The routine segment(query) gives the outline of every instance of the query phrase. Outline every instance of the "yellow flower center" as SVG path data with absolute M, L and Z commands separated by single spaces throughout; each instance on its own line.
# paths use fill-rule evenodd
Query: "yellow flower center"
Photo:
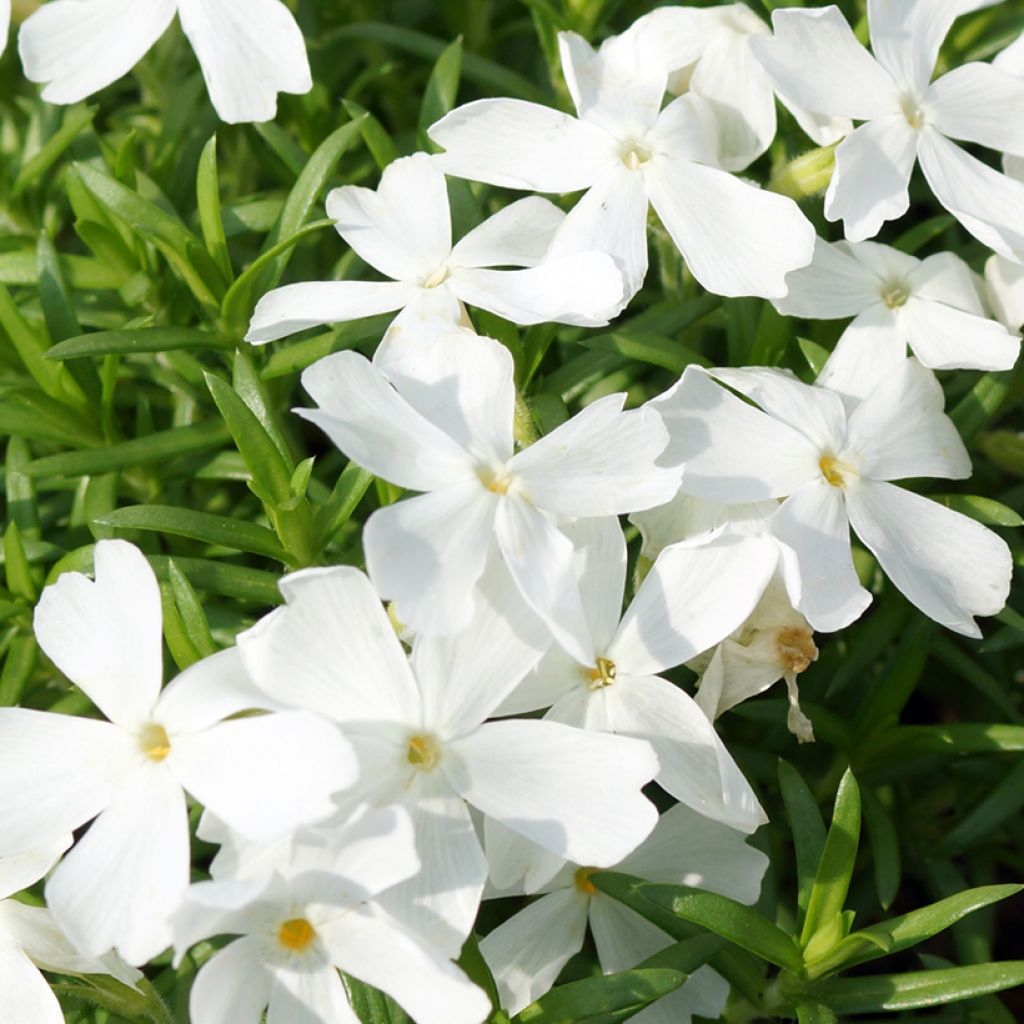
M 904 96 L 901 101 L 902 110 L 908 124 L 915 129 L 921 129 L 925 124 L 927 119 L 926 114 L 915 99 L 911 96 Z
M 590 877 L 595 869 L 583 867 L 578 869 L 574 876 L 574 883 L 577 888 L 584 893 L 589 896 L 596 894 L 597 890 L 593 883 L 590 881 Z
M 153 722 L 144 726 L 139 735 L 139 743 L 142 750 L 149 759 L 155 762 L 161 762 L 171 753 L 171 744 L 166 730 L 161 724 Z
M 431 289 L 437 287 L 446 281 L 450 273 L 450 269 L 445 262 L 423 282 L 422 288 Z
M 653 155 L 650 149 L 636 142 L 626 145 L 620 152 L 620 156 L 623 163 L 629 170 L 635 171 L 650 163 Z
M 508 492 L 512 484 L 512 479 L 505 466 L 484 465 L 477 468 L 478 477 L 485 487 L 493 493 L 503 495 Z
M 830 485 L 842 489 L 846 484 L 848 477 L 854 474 L 853 468 L 830 455 L 826 454 L 819 459 L 819 468 L 823 476 Z
M 308 920 L 301 918 L 286 920 L 280 926 L 278 932 L 278 940 L 283 947 L 295 952 L 302 952 L 306 950 L 317 936 L 315 930 Z
M 442 753 L 436 738 L 428 734 L 420 734 L 410 737 L 407 749 L 407 762 L 421 771 L 429 771 L 435 768 L 441 759 Z
M 894 310 L 900 308 L 906 304 L 910 297 L 910 292 L 906 285 L 899 283 L 891 283 L 885 287 L 882 293 L 882 301 L 889 308 Z
M 780 664 L 785 671 L 794 674 L 803 673 L 817 657 L 818 653 L 811 631 L 805 627 L 791 627 L 779 631 L 776 640 L 776 648 Z
M 610 686 L 615 680 L 617 672 L 614 662 L 606 658 L 598 657 L 595 666 L 587 671 L 587 684 L 589 689 L 598 690 Z

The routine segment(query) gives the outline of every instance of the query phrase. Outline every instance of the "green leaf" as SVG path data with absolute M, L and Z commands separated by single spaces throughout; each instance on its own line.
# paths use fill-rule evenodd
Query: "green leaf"
M 999 783 L 963 818 L 945 834 L 934 852 L 942 856 L 954 855 L 976 844 L 1008 820 L 1016 817 L 1024 802 L 1024 761 L 1018 763 L 1000 779 Z
M 949 414 L 963 439 L 969 441 L 990 422 L 1008 394 L 1010 374 L 1006 373 L 987 373 L 980 377 L 971 390 L 952 410 Z
M 637 968 L 666 968 L 690 975 L 726 948 L 726 941 L 717 935 L 705 933 L 681 940 L 650 956 L 639 964 Z
M 986 525 L 1006 527 L 1017 527 L 1024 526 L 1024 519 L 1014 510 L 995 500 L 978 496 L 950 494 L 931 496 L 935 500 L 949 508 Z
M 168 559 L 167 572 L 175 603 L 190 641 L 200 656 L 205 657 L 212 655 L 217 649 L 212 637 L 208 620 L 197 595 L 187 577 L 172 559 Z
M 596 351 L 614 352 L 625 357 L 661 367 L 677 375 L 682 373 L 687 366 L 693 363 L 703 366 L 711 366 L 710 360 L 673 339 L 651 333 L 623 329 L 606 333 L 585 336 L 580 339 L 582 345 Z
M 321 549 L 327 545 L 350 518 L 356 509 L 374 479 L 371 473 L 354 463 L 350 462 L 340 476 L 335 487 L 327 501 L 316 510 L 315 527 L 319 545 Z
M 90 125 L 99 107 L 73 106 L 66 110 L 61 126 L 21 168 L 14 182 L 11 192 L 12 199 L 20 197 L 25 190 L 41 178 L 55 163 L 86 127 Z
M 16 522 L 12 521 L 7 526 L 3 540 L 4 567 L 7 589 L 13 594 L 23 598 L 30 603 L 35 603 L 38 597 L 38 589 L 32 574 L 19 529 Z
M 413 1024 L 411 1019 L 390 997 L 346 974 L 343 977 L 351 1005 L 362 1024 Z
M 617 1024 L 630 1018 L 652 1003 L 680 987 L 686 980 L 686 974 L 666 969 L 637 969 L 604 976 L 584 979 L 554 988 L 540 999 L 526 1007 L 512 1018 L 513 1024 Z
M 898 833 L 889 812 L 872 789 L 865 789 L 862 794 L 864 818 L 873 855 L 876 890 L 881 905 L 886 911 L 890 907 L 899 889 L 901 874 L 901 859 Z
M 235 347 L 233 343 L 212 332 L 195 328 L 161 326 L 94 332 L 72 337 L 53 346 L 45 352 L 47 360 L 61 361 L 91 356 L 124 355 L 158 353 L 172 351 L 209 351 Z
M 838 1018 L 835 1012 L 827 1005 L 820 1003 L 799 1003 L 796 1008 L 798 1024 L 838 1024 Z
M 804 918 L 826 837 L 826 830 L 816 801 L 810 789 L 795 768 L 780 758 L 778 765 L 778 775 L 781 792 L 795 847 L 798 889 L 799 926 Z
M 500 995 L 494 978 L 490 968 L 480 949 L 476 935 L 471 933 L 463 945 L 461 952 L 456 962 L 471 980 L 487 994 L 491 1002 L 492 1010 L 496 1011 L 501 1009 Z
M 797 343 L 809 367 L 816 376 L 820 374 L 831 353 L 822 346 L 806 338 L 798 337 Z
M 426 141 L 426 132 L 429 127 L 449 112 L 454 107 L 458 91 L 461 73 L 463 48 L 461 35 L 442 51 L 433 68 L 425 90 L 420 110 L 418 125 L 422 140 Z
M 102 443 L 95 423 L 81 413 L 34 389 L 10 388 L 3 392 L 0 398 L 0 435 L 6 434 L 37 440 L 49 441 L 75 448 L 94 446 Z
M 198 212 L 202 234 L 207 250 L 228 283 L 233 279 L 233 271 L 225 234 L 221 209 L 217 157 L 217 136 L 213 135 L 204 147 L 198 165 L 196 189 Z
M 625 874 L 601 871 L 590 874 L 590 880 L 597 888 L 628 906 L 674 937 L 689 938 L 692 934 L 685 921 L 699 925 L 779 967 L 796 972 L 802 968 L 802 958 L 793 938 L 751 908 L 719 894 L 677 886 L 650 883 Z
M 47 476 L 85 476 L 109 472 L 134 466 L 164 462 L 173 457 L 220 448 L 229 437 L 229 433 L 220 422 L 207 422 L 145 435 L 104 447 L 43 457 L 28 464 L 23 470 L 31 479 Z
M 208 559 L 174 556 L 173 562 L 195 588 L 201 591 L 243 601 L 250 601 L 261 606 L 280 604 L 283 600 L 278 585 L 280 574 Z M 166 556 L 147 556 L 156 573 L 161 580 L 170 580 L 169 566 L 172 559 Z
M 814 987 L 813 994 L 840 1014 L 914 1010 L 974 998 L 1024 984 L 1024 961 L 1011 961 L 923 971 L 913 973 L 830 980 Z
M 360 124 L 360 131 L 364 142 L 374 159 L 379 169 L 382 170 L 399 157 L 400 153 L 397 147 L 379 120 L 354 101 L 343 98 L 342 105 L 352 119 Z
M 831 823 L 808 901 L 807 911 L 800 938 L 800 945 L 806 948 L 818 929 L 827 928 L 832 920 L 842 914 L 853 870 L 859 843 L 861 812 L 859 788 L 852 773 L 847 769 L 840 783 L 836 799 Z
M 171 534 L 202 542 L 260 555 L 283 562 L 287 562 L 287 554 L 272 531 L 247 521 L 177 507 L 158 505 L 138 505 L 122 508 L 101 517 L 95 521 L 108 526 Z

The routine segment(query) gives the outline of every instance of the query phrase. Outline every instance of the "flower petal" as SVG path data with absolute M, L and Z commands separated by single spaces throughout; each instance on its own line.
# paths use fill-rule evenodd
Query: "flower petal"
M 456 108 L 428 129 L 428 137 L 446 151 L 432 158 L 438 168 L 447 174 L 516 189 L 557 193 L 578 191 L 591 185 L 603 167 L 617 160 L 614 140 L 601 129 L 559 111 L 537 104 L 514 99 L 498 98 L 478 100 Z
M 272 986 L 265 1024 L 323 1024 L 328 1021 L 332 1024 L 358 1024 L 359 1019 L 350 1004 L 346 990 L 338 973 L 334 966 L 318 958 L 313 964 L 293 963 L 277 966 L 272 975 Z
M 586 932 L 589 901 L 582 891 L 573 886 L 544 895 L 507 919 L 480 941 L 480 950 L 492 972 L 501 1000 L 501 1006 L 510 1014 L 515 1014 L 548 991 L 569 959 L 582 948 Z
M 0 996 L 6 1017 L 14 1024 L 64 1024 L 65 1018 L 55 995 L 38 969 L 19 948 L 8 940 L 0 939 Z
M 554 236 L 565 220 L 565 214 L 551 201 L 538 196 L 530 196 L 505 206 L 463 236 L 453 249 L 451 255 L 452 264 L 461 267 L 531 267 L 540 264 L 544 259 Z
M 92 0 L 84 4 L 78 0 L 57 0 L 38 9 L 24 22 L 19 34 L 19 50 L 26 77 L 45 86 L 41 97 L 49 103 L 66 104 L 78 102 L 109 85 L 131 70 L 168 28 L 177 8 L 177 0 Z
M 906 360 L 906 343 L 897 325 L 896 312 L 879 302 L 857 316 L 842 335 L 818 376 L 816 384 L 840 395 L 849 412 L 893 372 L 899 369 Z
M 376 191 L 359 186 L 346 186 L 333 190 L 328 196 L 326 208 L 340 235 L 363 260 L 386 276 L 399 281 L 417 282 L 440 269 L 452 253 L 450 206 L 444 177 L 428 154 L 419 153 L 394 161 L 385 168 Z
M 397 619 L 416 633 L 442 635 L 457 632 L 469 622 L 475 606 L 475 587 L 485 570 L 501 506 L 506 503 L 474 480 L 387 505 L 373 513 L 364 526 L 363 541 L 368 572 L 380 596 L 394 602 Z
M 1024 126 L 1013 112 L 1024 109 L 1024 80 L 985 63 L 973 62 L 955 68 L 932 84 L 927 95 L 930 121 L 942 135 L 992 148 L 1004 153 L 1024 155 Z
M 269 1002 L 273 976 L 264 961 L 264 948 L 260 936 L 245 936 L 219 950 L 200 969 L 192 986 L 189 1002 L 189 1015 L 194 1024 L 259 1024 L 264 1009 Z
M 177 780 L 165 765 L 147 765 L 136 773 L 122 794 L 101 814 L 52 875 L 45 888 L 47 904 L 73 944 L 86 955 L 96 958 L 114 947 L 129 964 L 144 964 L 172 943 L 170 917 L 180 904 L 189 881 L 189 833 L 185 797 Z
M 890 480 L 924 476 L 960 479 L 968 477 L 971 471 L 970 458 L 955 426 L 943 410 L 944 394 L 933 373 L 913 359 L 906 359 L 866 397 L 850 417 L 847 445 L 840 457 L 850 459 L 864 478 Z
M 756 296 L 776 298 L 786 295 L 785 275 L 811 262 L 815 238 L 815 230 L 792 199 L 760 189 L 721 170 L 692 163 L 656 160 L 645 174 L 649 199 L 696 279 L 708 290 L 724 296 Z M 743 237 L 743 246 L 723 245 L 723 238 Z
M 704 543 L 681 542 L 662 550 L 627 611 L 606 653 L 620 671 L 633 675 L 655 674 L 680 665 L 720 642 L 744 622 L 756 605 L 775 570 L 778 559 L 777 545 L 768 537 L 746 537 L 726 534 Z
M 622 737 L 584 731 L 547 720 L 510 720 L 490 723 L 448 745 L 457 762 L 445 771 L 462 796 L 478 809 L 559 856 L 580 864 L 607 867 L 617 863 L 649 834 L 657 820 L 657 811 L 642 793 L 640 788 L 654 777 L 657 770 L 656 759 L 647 744 Z
M 476 479 L 470 456 L 451 438 L 410 405 L 366 358 L 354 352 L 338 352 L 315 363 L 302 373 L 303 386 L 320 408 L 314 409 L 296 409 L 297 414 L 319 426 L 346 455 L 375 474 L 402 487 L 427 491 L 444 484 Z
M 35 852 L 64 840 L 69 833 L 85 824 L 114 802 L 125 783 L 125 778 L 141 760 L 135 738 L 118 727 L 105 722 L 19 708 L 0 709 L 0 777 L 5 781 L 0 790 L 0 819 L 5 824 L 0 832 L 0 857 Z
M 44 591 L 34 615 L 34 628 L 40 647 L 65 675 L 78 685 L 111 721 L 132 729 L 147 720 L 157 699 L 162 679 L 162 615 L 158 584 L 146 557 L 134 545 L 122 540 L 100 540 L 94 551 L 94 581 L 80 573 L 66 573 Z
M 311 90 L 313 83 L 302 32 L 288 8 L 279 0 L 178 0 L 179 18 L 199 60 L 213 104 L 222 120 L 229 123 L 266 122 L 276 118 L 278 92 L 305 94 Z
M 871 594 L 861 586 L 853 564 L 848 522 L 842 490 L 819 478 L 789 497 L 770 520 L 772 532 L 789 551 L 783 551 L 783 566 L 790 595 L 801 595 L 795 605 L 816 631 L 832 632 L 845 627 L 858 618 L 871 602 Z M 794 583 L 794 577 L 800 581 L 798 587 Z
M 411 283 L 397 282 L 336 281 L 332 282 L 311 282 L 288 285 L 273 290 L 260 297 L 244 340 L 252 344 L 264 344 L 316 326 L 358 319 L 399 309 L 412 301 L 419 293 L 419 286 Z
M 672 439 L 660 462 L 683 467 L 682 491 L 707 499 L 727 503 L 755 502 L 790 494 L 820 476 L 818 449 L 800 432 L 733 395 L 700 368 L 689 367 L 678 384 L 650 404 L 661 413 Z
M 237 638 L 242 657 L 254 681 L 261 689 L 288 706 L 302 708 L 339 722 L 378 721 L 407 725 L 419 722 L 419 695 L 404 652 L 380 600 L 366 576 L 352 567 L 339 566 L 304 570 L 284 577 L 279 584 L 287 602 Z
M 27 888 L 43 877 L 53 866 L 72 843 L 72 836 L 68 833 L 38 850 L 0 858 L 0 901 Z
M 899 110 L 899 93 L 891 77 L 857 40 L 845 18 L 835 5 L 812 10 L 773 10 L 772 15 L 773 36 L 754 37 L 750 43 L 756 57 L 772 78 L 780 92 L 807 111 L 870 120 Z
M 774 306 L 782 315 L 816 319 L 837 319 L 856 315 L 879 303 L 879 282 L 874 274 L 842 246 L 835 245 L 818 238 L 815 243 L 814 256 L 811 264 L 788 274 L 786 278 L 788 293 L 783 297 L 772 301 Z
M 1019 263 L 1012 262 L 999 255 L 992 255 L 987 261 L 985 267 L 985 285 L 987 298 L 995 314 L 1002 323 L 1012 330 L 1019 330 L 1024 323 L 1024 267 Z
M 938 370 L 956 368 L 1008 371 L 1015 365 L 1020 352 L 1020 337 L 995 320 L 963 311 L 950 305 L 911 298 L 901 312 L 901 324 L 912 350 L 923 366 Z
M 978 638 L 982 635 L 973 616 L 997 614 L 1005 605 L 1013 567 L 1009 548 L 997 534 L 971 519 L 930 500 L 887 483 L 863 480 L 848 488 L 847 503 L 850 521 L 858 536 L 875 555 L 884 572 L 911 603 L 940 624 L 963 635 Z
M 705 816 L 747 833 L 752 832 L 767 820 L 752 790 L 704 713 L 692 698 L 676 685 L 656 676 L 623 675 L 609 689 L 611 696 L 610 712 L 616 733 L 647 740 L 655 750 L 660 766 L 656 780 L 668 793 Z
M 857 242 L 874 237 L 885 222 L 900 218 L 909 208 L 909 183 L 917 155 L 918 138 L 923 134 L 911 127 L 904 114 L 887 115 L 859 126 L 839 144 L 835 151 L 835 167 L 825 197 L 825 217 L 831 221 L 842 220 L 846 239 Z

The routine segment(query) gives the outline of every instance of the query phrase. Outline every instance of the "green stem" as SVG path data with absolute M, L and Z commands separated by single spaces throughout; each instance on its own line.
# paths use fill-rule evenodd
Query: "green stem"
M 519 448 L 524 448 L 538 440 L 540 436 L 531 412 L 523 396 L 517 388 L 515 401 L 514 420 L 514 440 Z
M 820 193 L 828 186 L 833 173 L 835 161 L 835 145 L 810 150 L 793 159 L 776 171 L 769 182 L 768 189 L 796 200 Z

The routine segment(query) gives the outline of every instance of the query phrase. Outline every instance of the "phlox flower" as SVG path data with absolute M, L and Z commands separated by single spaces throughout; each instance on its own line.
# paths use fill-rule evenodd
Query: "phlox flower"
M 555 645 L 498 710 L 502 715 L 550 708 L 544 720 L 649 740 L 661 765 L 656 781 L 675 798 L 707 816 L 750 833 L 766 820 L 756 797 L 703 712 L 684 690 L 659 675 L 680 665 L 727 637 L 751 612 L 776 568 L 777 548 L 768 538 L 722 536 L 674 545 L 661 552 L 626 611 L 622 612 L 627 566 L 626 543 L 617 519 L 582 520 L 564 529 L 576 544 L 576 565 L 588 629 L 587 644 L 582 657 Z
M 238 712 L 274 706 L 248 680 L 233 649 L 191 665 L 162 692 L 161 597 L 156 579 L 141 551 L 124 541 L 103 540 L 95 547 L 95 581 L 79 573 L 66 573 L 45 590 L 35 613 L 35 634 L 42 650 L 96 705 L 109 722 L 19 708 L 0 709 L 0 820 L 0 857 L 45 847 L 95 818 L 95 822 L 56 869 L 46 885 L 46 901 L 63 930 L 82 953 L 94 958 L 115 947 L 129 963 L 144 963 L 170 944 L 169 915 L 176 909 L 189 879 L 189 836 L 185 791 L 251 839 L 268 839 L 331 813 L 330 795 L 353 782 L 357 770 L 352 750 L 333 725 L 307 712 L 282 712 L 225 720 Z
M 777 133 L 776 98 L 790 110 L 806 133 L 822 146 L 836 142 L 853 127 L 849 119 L 817 116 L 794 104 L 778 91 L 750 48 L 751 39 L 770 34 L 771 28 L 746 4 L 735 3 L 703 8 L 679 6 L 661 6 L 634 22 L 621 38 L 631 40 L 638 50 L 638 58 L 644 66 L 653 60 L 668 73 L 668 91 L 676 95 L 690 91 L 705 98 L 712 105 L 720 135 L 719 165 L 730 171 L 742 171 L 767 150 Z
M 754 368 L 705 371 L 693 366 L 657 405 L 674 439 L 668 457 L 683 463 L 682 490 L 714 501 L 739 503 L 785 498 L 769 522 L 773 533 L 792 555 L 788 573 L 799 573 L 800 595 L 794 605 L 817 628 L 832 630 L 850 623 L 871 600 L 854 572 L 849 531 L 851 526 L 895 585 L 923 614 L 966 636 L 981 636 L 973 616 L 996 614 L 1005 604 L 1011 576 L 1011 552 L 1000 537 L 971 519 L 890 482 L 919 476 L 962 479 L 970 475 L 970 459 L 953 423 L 943 412 L 944 393 L 932 373 L 911 358 L 881 376 L 863 401 L 844 400 L 845 381 L 835 376 L 828 387 L 804 384 L 787 371 Z M 723 384 L 750 398 L 754 406 L 733 395 Z
M 11 11 L 11 0 L 0 0 L 0 55 L 1 57 L 6 49 L 10 25 Z
M 124 964 L 112 954 L 99 959 L 82 956 L 70 943 L 58 927 L 47 909 L 28 905 L 9 898 L 42 878 L 72 841 L 68 835 L 49 849 L 0 859 L 0 1002 L 5 1020 L 15 1024 L 64 1024 L 65 1019 L 57 999 L 39 969 L 73 975 L 110 974 L 130 986 L 142 977 L 140 973 Z
M 565 216 L 554 204 L 537 196 L 521 200 L 491 216 L 453 245 L 450 206 L 444 177 L 425 153 L 396 160 L 385 169 L 377 190 L 349 185 L 331 191 L 326 208 L 342 238 L 366 263 L 391 280 L 382 282 L 348 281 L 300 283 L 276 289 L 260 298 L 246 338 L 253 343 L 265 343 L 312 326 L 401 310 L 389 334 L 394 335 L 404 323 L 431 315 L 454 326 L 464 319 L 463 302 L 524 325 L 552 321 L 589 326 L 603 325 L 622 308 L 623 288 L 621 275 L 608 255 L 594 251 L 547 259 L 548 246 Z M 386 336 L 383 355 L 392 338 Z
M 489 998 L 457 967 L 428 947 L 380 906 L 380 894 L 415 875 L 420 868 L 411 821 L 400 808 L 365 812 L 344 826 L 328 831 L 303 829 L 287 842 L 287 852 L 266 875 L 242 880 L 201 882 L 192 886 L 175 921 L 175 943 L 179 958 L 193 943 L 222 933 L 241 936 L 218 951 L 199 971 L 189 997 L 192 1024 L 259 1024 L 266 1008 L 266 1024 L 350 1024 L 357 1020 L 338 970 L 389 995 L 420 1024 L 481 1024 L 490 1014 Z
M 981 298 L 980 281 L 967 264 L 953 253 L 939 253 L 922 260 L 891 247 L 872 242 L 829 244 L 819 238 L 812 263 L 788 276 L 789 294 L 773 303 L 780 314 L 816 319 L 852 318 L 817 381 L 829 387 L 834 377 L 843 381 L 843 392 L 858 398 L 866 397 L 875 380 L 888 370 L 896 370 L 903 362 L 909 348 L 922 365 L 933 369 L 961 368 L 995 370 L 1011 369 L 1020 353 L 1020 338 L 998 321 L 988 317 Z
M 719 167 L 718 125 L 708 101 L 693 93 L 680 97 L 661 110 L 667 82 L 666 69 L 643 59 L 623 36 L 597 53 L 577 34 L 562 32 L 559 37 L 563 71 L 579 117 L 532 103 L 511 99 L 484 99 L 456 108 L 430 128 L 427 134 L 446 151 L 433 159 L 449 174 L 511 188 L 560 193 L 588 190 L 569 214 L 553 243 L 553 252 L 595 249 L 611 252 L 621 266 L 630 296 L 641 287 L 648 267 L 647 212 L 652 205 L 695 277 L 707 290 L 724 295 L 785 295 L 785 274 L 811 260 L 814 230 L 793 201 L 737 179 Z
M 43 85 L 42 99 L 55 104 L 72 104 L 92 95 L 128 73 L 167 30 L 176 13 L 200 63 L 210 96 L 220 118 L 229 123 L 270 121 L 276 116 L 278 92 L 305 94 L 313 87 L 303 36 L 291 13 L 281 0 L 54 0 L 45 4 L 25 21 L 19 34 L 19 50 L 27 78 Z
M 492 896 L 518 896 L 540 892 L 540 897 L 502 923 L 482 939 L 479 946 L 495 977 L 504 1010 L 513 1015 L 548 991 L 569 959 L 582 948 L 588 924 L 593 935 L 601 968 L 606 973 L 627 970 L 672 944 L 674 940 L 633 911 L 600 892 L 589 879 L 591 867 L 562 862 L 556 875 L 538 889 L 510 884 Z M 756 901 L 769 859 L 746 844 L 743 834 L 706 818 L 679 804 L 664 813 L 645 842 L 613 868 L 655 883 L 685 885 L 722 894 L 749 905 Z M 692 1014 L 718 1020 L 729 992 L 728 984 L 709 966 L 695 971 L 682 987 L 631 1018 L 643 1024 L 688 1024 Z M 530 850 L 515 851 L 529 858 Z
M 1024 262 L 1024 184 L 1002 175 L 956 145 L 951 138 L 1024 156 L 1024 128 L 1017 112 L 1024 108 L 1024 82 L 988 64 L 972 62 L 930 81 L 940 46 L 956 16 L 991 4 L 993 0 L 869 0 L 868 11 L 873 57 L 860 44 L 837 6 L 808 10 L 774 10 L 774 36 L 753 39 L 754 52 L 778 86 L 787 96 L 816 113 L 844 116 L 864 122 L 839 144 L 835 153 L 835 169 L 825 196 L 825 217 L 843 221 L 847 240 L 862 241 L 876 235 L 884 222 L 901 217 L 909 207 L 908 180 L 917 161 L 938 201 L 984 244 L 1015 261 Z
M 675 492 L 679 474 L 654 465 L 669 438 L 654 409 L 623 411 L 625 394 L 605 396 L 521 452 L 513 453 L 514 388 L 512 355 L 499 342 L 464 332 L 449 332 L 436 339 L 412 373 L 392 373 L 390 380 L 360 354 L 346 351 L 324 358 L 305 371 L 301 381 L 319 407 L 296 412 L 320 427 L 345 454 L 383 479 L 424 494 L 380 508 L 366 522 L 363 537 L 368 572 L 382 597 L 395 601 L 396 616 L 416 633 L 451 633 L 463 627 L 473 613 L 474 589 L 493 550 L 512 577 L 524 599 L 570 648 L 584 645 L 582 617 L 572 565 L 572 544 L 557 528 L 558 517 L 592 517 L 614 515 L 661 504 Z
M 418 636 L 408 658 L 375 591 L 365 575 L 349 567 L 307 570 L 285 577 L 280 586 L 287 602 L 238 638 L 243 658 L 256 683 L 273 698 L 315 711 L 342 725 L 359 756 L 361 776 L 340 807 L 401 805 L 411 813 L 422 866 L 420 872 L 388 893 L 387 908 L 448 955 L 455 955 L 473 926 L 487 873 L 487 864 L 468 809 L 472 807 L 560 857 L 605 866 L 616 863 L 650 833 L 658 814 L 640 789 L 657 774 L 657 759 L 647 742 L 596 734 L 553 722 L 531 720 L 487 721 L 501 701 L 534 665 L 548 640 L 536 619 L 516 596 L 506 576 L 488 574 L 472 621 L 452 637 Z

